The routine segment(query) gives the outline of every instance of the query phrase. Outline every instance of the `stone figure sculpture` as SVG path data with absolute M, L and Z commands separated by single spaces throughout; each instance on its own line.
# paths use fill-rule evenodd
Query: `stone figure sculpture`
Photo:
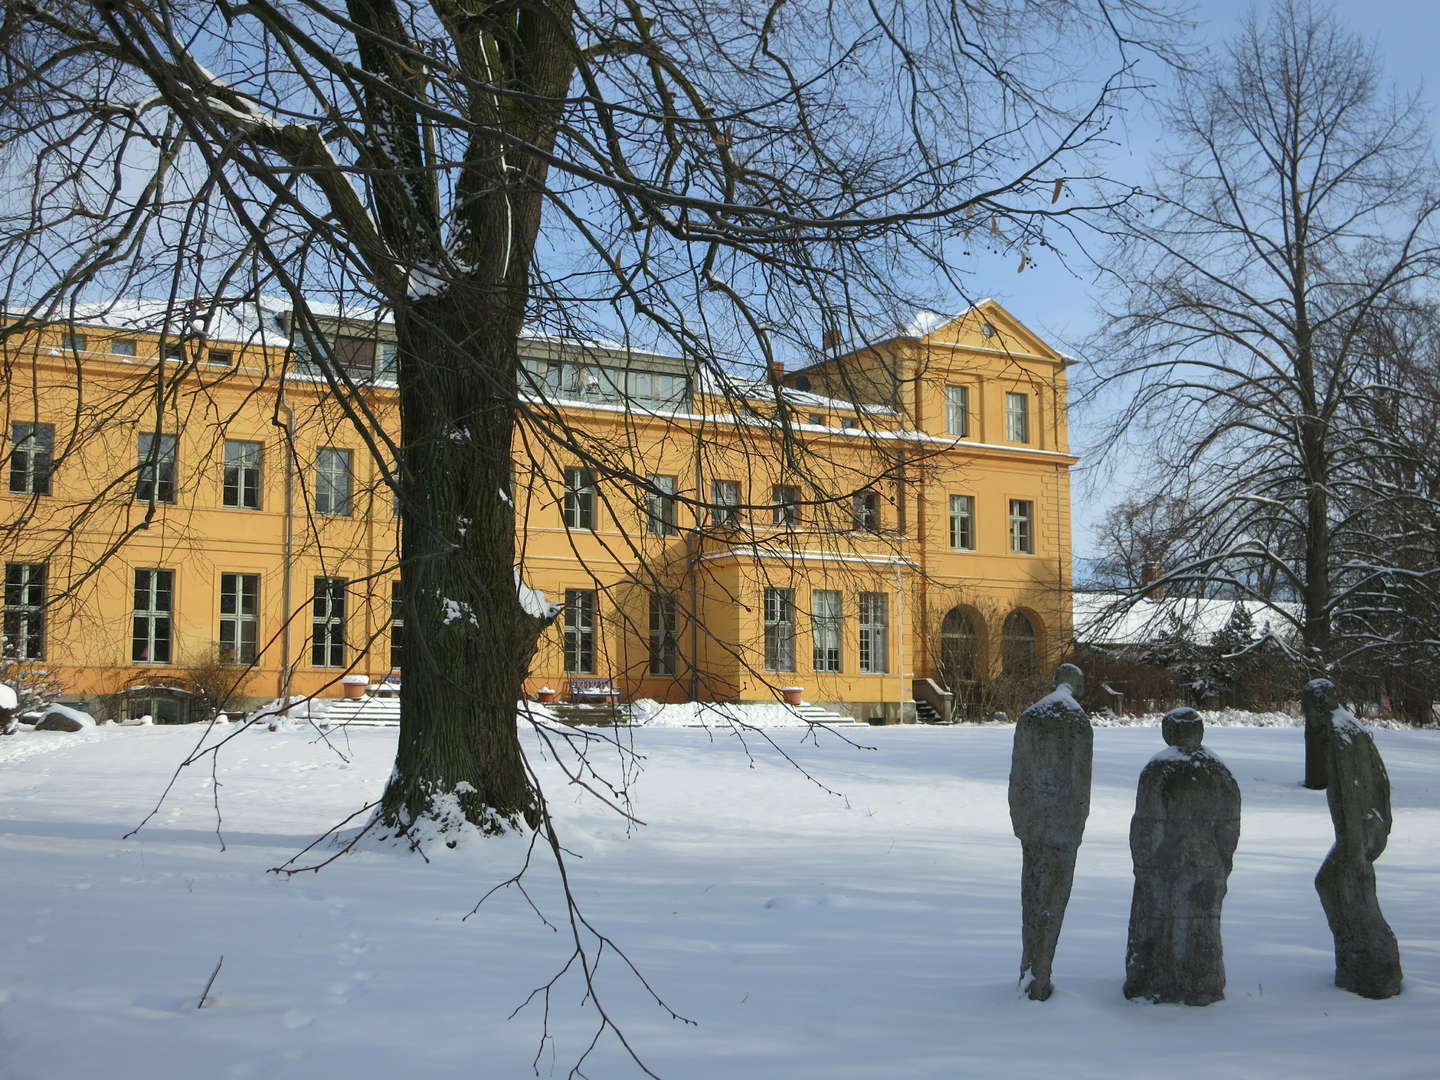
M 1324 743 L 1328 777 L 1327 798 L 1336 838 L 1314 881 L 1333 936 L 1336 960 L 1335 985 L 1368 998 L 1388 998 L 1401 992 L 1402 976 L 1397 941 L 1378 904 L 1373 863 L 1385 850 L 1392 823 L 1390 788 L 1387 771 L 1371 736 L 1350 712 L 1340 707 L 1334 685 L 1327 679 L 1316 679 L 1306 684 L 1302 696 L 1307 725 L 1312 722 L 1329 724 Z
M 1203 721 L 1193 708 L 1177 708 L 1163 718 L 1162 731 L 1167 747 L 1154 756 L 1141 773 L 1129 836 L 1135 877 L 1127 946 L 1125 996 L 1158 1002 L 1206 1005 L 1224 998 L 1225 978 L 1221 933 L 1221 910 L 1239 834 L 1241 800 L 1238 785 L 1225 765 L 1203 746 Z
M 1071 890 L 1076 856 L 1089 810 L 1093 745 L 1093 732 L 1087 714 L 1077 699 L 1085 687 L 1081 669 L 1066 663 L 1055 672 L 1054 691 L 1022 712 L 1016 725 L 1009 785 L 1009 801 L 1013 830 L 1022 843 L 1022 951 L 1020 983 L 1030 999 L 1044 1002 L 1052 993 L 1051 971 L 1054 953 Z

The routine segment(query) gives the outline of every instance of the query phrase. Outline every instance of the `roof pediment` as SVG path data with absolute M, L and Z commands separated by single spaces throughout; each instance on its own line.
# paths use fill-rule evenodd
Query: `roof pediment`
M 977 302 L 958 314 L 947 318 L 932 312 L 921 312 L 906 324 L 900 336 L 913 338 L 924 344 L 948 346 L 1035 356 L 1062 364 L 1066 358 L 995 300 L 986 298 Z

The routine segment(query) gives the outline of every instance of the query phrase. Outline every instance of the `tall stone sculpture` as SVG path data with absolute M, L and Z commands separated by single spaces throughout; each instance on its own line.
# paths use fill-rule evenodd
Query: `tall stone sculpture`
M 1402 976 L 1397 941 L 1378 904 L 1373 863 L 1385 850 L 1392 823 L 1390 788 L 1386 769 L 1370 735 L 1352 714 L 1340 707 L 1333 682 L 1319 678 L 1306 684 L 1302 699 L 1307 723 L 1327 724 L 1325 747 L 1328 778 L 1327 798 L 1336 838 L 1314 881 L 1334 939 L 1337 986 L 1365 997 L 1385 999 L 1401 992 Z
M 1225 976 L 1221 935 L 1221 910 L 1240 829 L 1240 791 L 1226 765 L 1202 746 L 1203 722 L 1195 709 L 1179 708 L 1164 716 L 1161 730 L 1168 747 L 1154 756 L 1141 773 L 1130 834 L 1135 881 L 1129 927 L 1124 993 L 1127 998 L 1144 998 L 1157 1002 L 1206 1005 L 1224 998 Z
M 1009 785 L 1009 803 L 1014 833 L 1022 842 L 1022 951 L 1020 985 L 1032 1000 L 1045 1001 L 1052 993 L 1051 971 L 1054 953 L 1071 890 L 1077 849 L 1081 842 L 1090 802 L 1093 732 L 1087 714 L 1076 698 L 1083 692 L 1084 678 L 1079 668 L 1065 663 L 1056 672 L 1053 692 L 1023 711 L 1016 725 Z

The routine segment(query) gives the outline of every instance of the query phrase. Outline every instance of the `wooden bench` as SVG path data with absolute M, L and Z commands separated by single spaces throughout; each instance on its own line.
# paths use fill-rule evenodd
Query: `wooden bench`
M 569 683 L 569 700 L 574 703 L 603 702 L 619 703 L 621 695 L 610 677 L 595 677 L 593 678 L 570 678 Z

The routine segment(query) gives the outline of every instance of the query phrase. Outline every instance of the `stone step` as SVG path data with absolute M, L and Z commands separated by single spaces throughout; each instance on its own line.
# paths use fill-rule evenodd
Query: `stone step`
M 818 706 L 802 702 L 801 704 L 788 706 L 793 713 L 810 723 L 833 725 L 859 724 L 853 717 L 826 710 Z
M 312 718 L 322 726 L 338 726 L 342 724 L 356 726 L 396 726 L 400 720 L 400 702 L 399 697 L 368 697 L 356 700 L 346 699 L 323 699 L 312 702 Z
M 916 718 L 917 722 L 927 724 L 939 724 L 944 722 L 942 716 L 927 702 L 918 699 L 914 701 Z

